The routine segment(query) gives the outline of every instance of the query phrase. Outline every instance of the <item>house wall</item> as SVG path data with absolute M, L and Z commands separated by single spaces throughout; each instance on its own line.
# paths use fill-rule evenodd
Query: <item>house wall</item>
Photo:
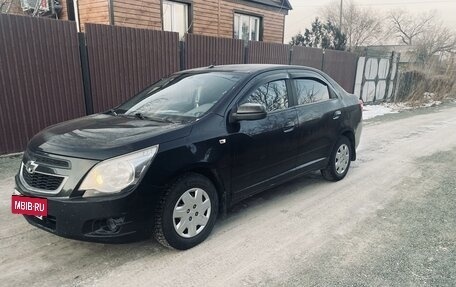
M 240 0 L 181 0 L 179 1 L 191 3 L 191 31 L 196 34 L 232 38 L 233 36 L 234 14 L 236 12 L 251 14 L 262 17 L 263 21 L 263 27 L 262 40 L 266 42 L 274 42 L 283 43 L 284 21 L 287 10 L 247 2 Z M 155 29 L 162 30 L 161 11 L 161 0 L 142 0 L 138 1 L 124 0 L 112 0 L 113 5 L 114 25 L 138 28 Z M 109 0 L 79 0 L 79 14 L 81 23 L 96 23 L 109 24 L 109 9 L 108 4 Z
M 84 23 L 90 23 L 109 24 L 109 17 L 108 0 L 78 0 L 79 15 L 79 19 L 81 24 L 81 30 L 84 31 Z
M 131 27 L 138 28 L 143 28 L 160 30 L 162 29 L 161 18 L 161 0 L 143 0 L 139 1 L 123 0 L 113 0 L 114 23 L 115 25 Z
M 234 13 L 237 12 L 261 16 L 263 20 L 263 41 L 268 42 L 276 42 L 283 43 L 284 21 L 287 10 L 282 10 L 277 8 L 269 7 L 252 3 L 247 4 L 243 1 L 229 0 L 193 0 L 193 33 L 211 36 L 228 37 L 233 38 Z
M 68 20 L 68 12 L 67 1 L 65 0 L 61 0 L 60 3 L 61 7 L 62 5 L 62 10 L 60 14 L 59 19 L 64 20 Z

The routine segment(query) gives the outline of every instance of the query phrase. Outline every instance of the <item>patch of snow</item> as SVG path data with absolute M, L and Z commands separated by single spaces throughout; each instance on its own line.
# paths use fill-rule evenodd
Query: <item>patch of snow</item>
M 427 100 L 427 101 L 418 105 L 413 105 L 409 103 L 405 102 L 399 103 L 383 103 L 376 105 L 364 105 L 363 114 L 363 119 L 366 120 L 385 115 L 387 114 L 398 113 L 405 110 L 411 110 L 420 108 L 424 108 L 435 107 L 441 105 L 442 103 L 441 101 L 431 100 Z
M 438 106 L 443 103 L 440 101 L 430 101 L 428 102 L 423 104 L 419 107 L 433 107 Z
M 396 113 L 400 112 L 399 111 L 387 106 L 383 104 L 379 105 L 365 105 L 363 109 L 363 119 L 366 120 L 370 119 L 387 114 Z

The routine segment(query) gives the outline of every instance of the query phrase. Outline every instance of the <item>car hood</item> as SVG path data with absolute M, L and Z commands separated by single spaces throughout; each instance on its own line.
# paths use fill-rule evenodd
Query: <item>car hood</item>
M 102 160 L 131 152 L 157 144 L 166 142 L 187 136 L 190 132 L 191 128 L 191 124 L 164 123 L 119 116 L 115 116 L 103 114 L 96 114 L 57 124 L 47 128 L 33 137 L 29 144 L 28 149 L 35 152 L 42 152 L 73 157 Z

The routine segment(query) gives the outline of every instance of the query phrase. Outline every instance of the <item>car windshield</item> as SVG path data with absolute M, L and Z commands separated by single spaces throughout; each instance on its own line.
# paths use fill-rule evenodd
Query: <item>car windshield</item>
M 213 72 L 209 73 L 193 74 L 188 73 L 184 74 L 178 74 L 161 80 L 141 92 L 130 100 L 118 107 L 115 111 L 118 115 L 133 116 L 143 119 L 147 119 L 161 121 L 178 121 L 193 120 L 202 116 L 218 101 L 226 94 L 233 89 L 242 77 L 242 74 L 225 72 Z

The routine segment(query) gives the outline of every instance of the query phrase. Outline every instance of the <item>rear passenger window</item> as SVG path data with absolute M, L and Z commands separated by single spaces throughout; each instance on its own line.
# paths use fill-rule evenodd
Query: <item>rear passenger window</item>
M 281 110 L 288 108 L 288 96 L 286 84 L 286 80 L 280 80 L 276 81 L 273 81 L 263 85 L 258 88 L 249 96 L 242 101 L 241 104 L 248 103 L 254 103 L 263 104 L 266 108 L 267 112 L 271 112 Z
M 310 79 L 298 79 L 294 80 L 296 88 L 296 92 L 298 105 L 300 105 L 325 101 L 330 99 L 328 87 L 324 84 L 318 81 Z

